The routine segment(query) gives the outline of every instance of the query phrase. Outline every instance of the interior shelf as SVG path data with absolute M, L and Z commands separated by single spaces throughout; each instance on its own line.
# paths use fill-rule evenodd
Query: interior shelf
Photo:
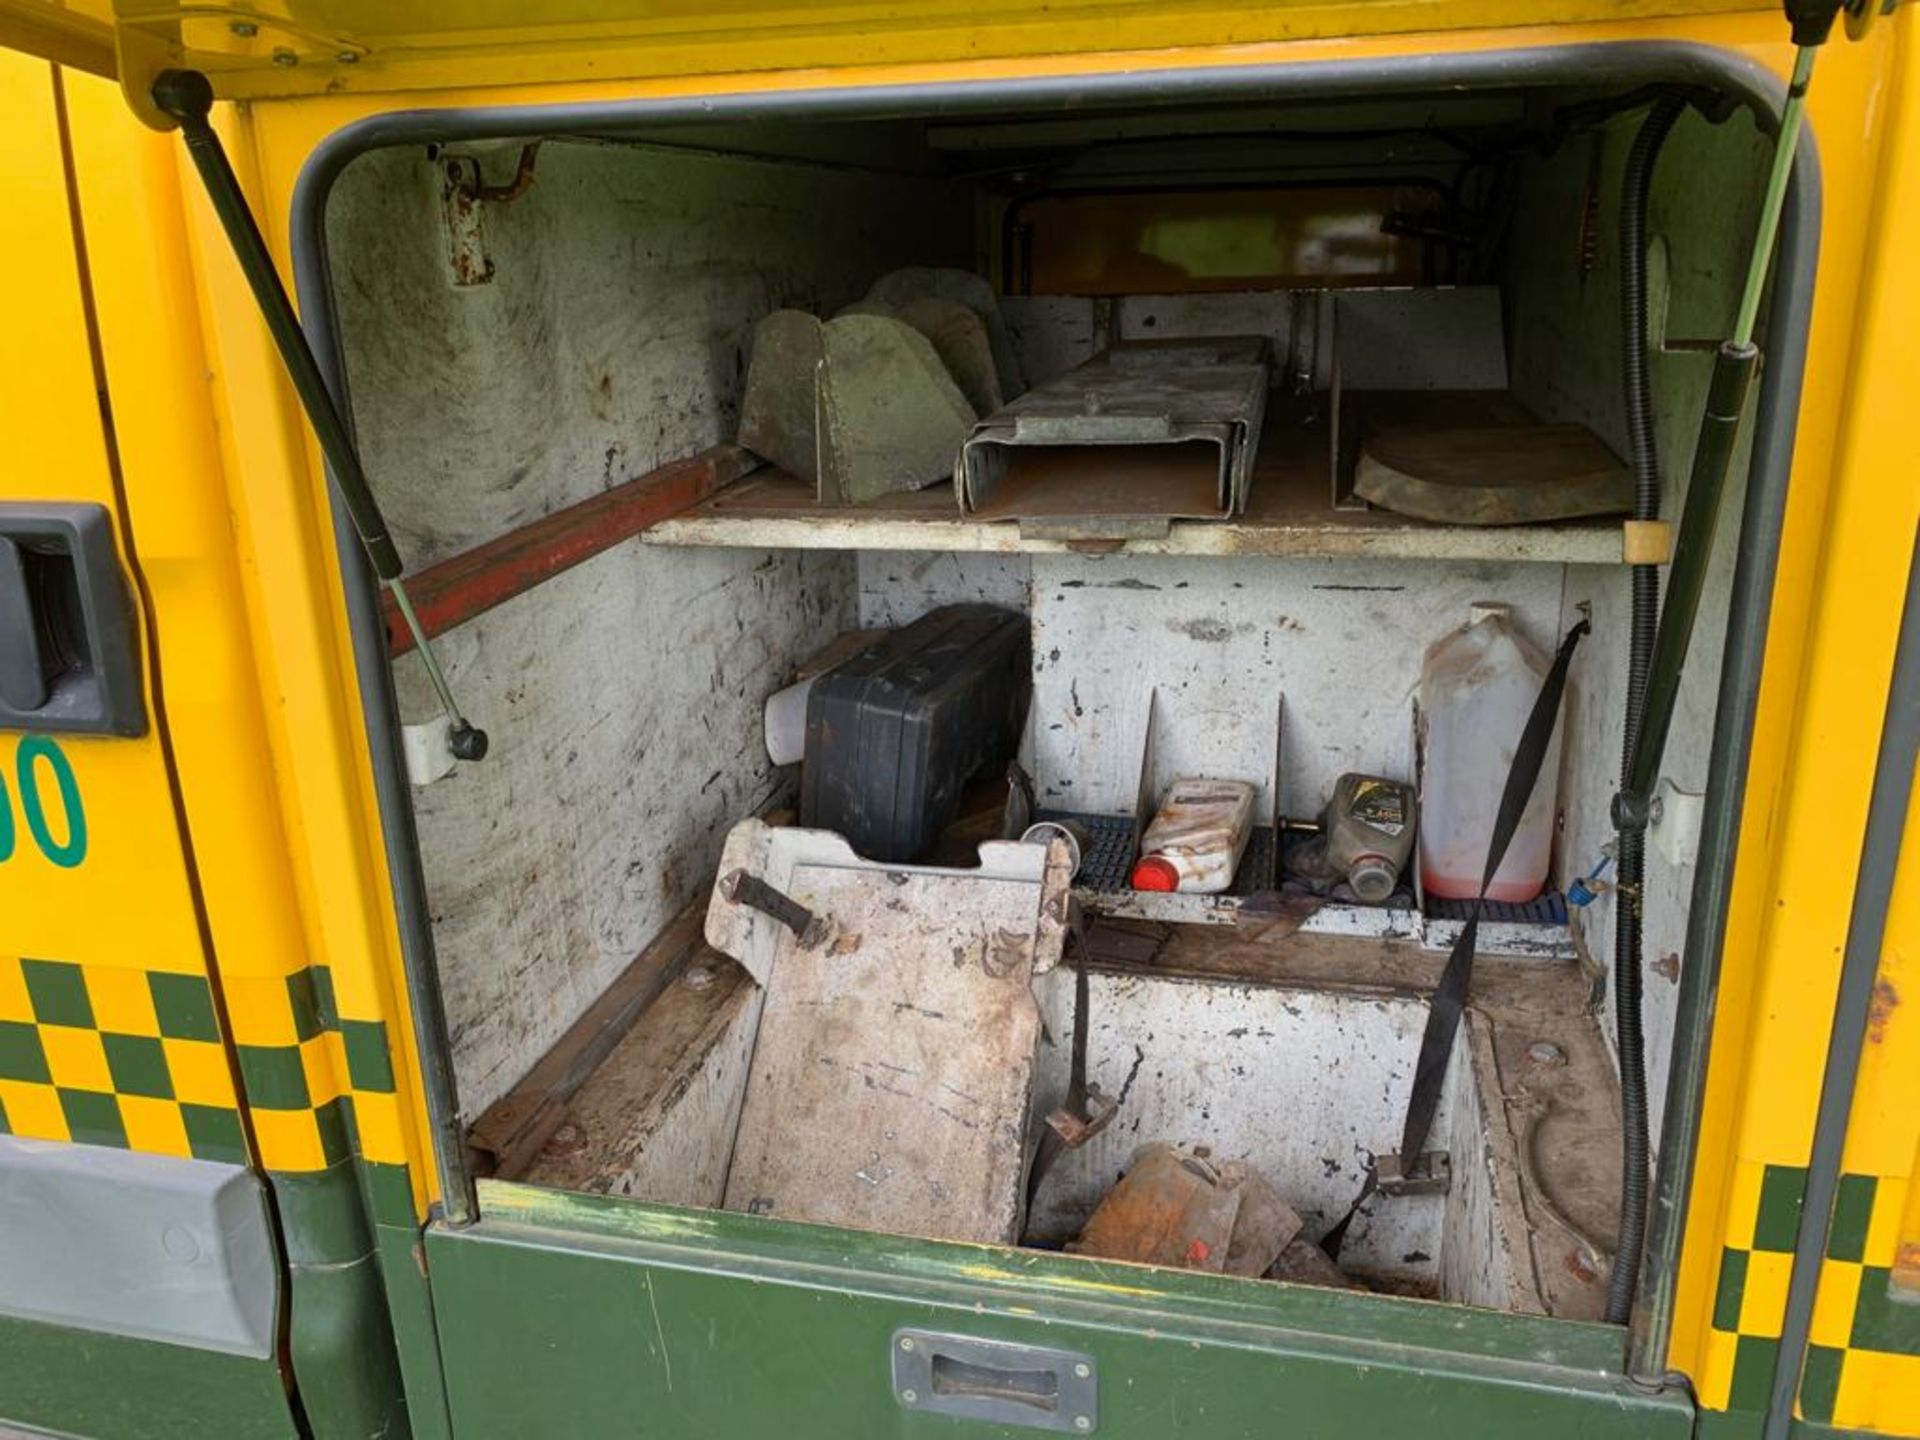
M 1608 520 L 1494 527 L 1449 526 L 1417 520 L 1376 509 L 1334 509 L 1331 502 L 1325 426 L 1270 421 L 1256 462 L 1247 512 L 1230 520 L 1175 520 L 1163 537 L 1087 542 L 1024 534 L 1016 521 L 980 521 L 961 515 L 950 483 L 887 496 L 863 505 L 821 505 L 808 484 L 772 467 L 758 469 L 645 530 L 644 541 L 658 545 L 780 549 L 851 549 L 1012 553 L 1050 553 L 1121 550 L 1142 555 L 1379 557 L 1598 564 L 1621 564 L 1620 522 Z

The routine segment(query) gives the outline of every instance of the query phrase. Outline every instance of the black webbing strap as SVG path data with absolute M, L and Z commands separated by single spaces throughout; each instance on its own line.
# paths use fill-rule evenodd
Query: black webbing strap
M 1068 897 L 1068 935 L 1075 951 L 1075 1004 L 1071 1039 L 1069 1084 L 1063 1107 L 1078 1119 L 1089 1119 L 1087 1067 L 1090 997 L 1089 964 L 1090 954 L 1083 912 L 1077 900 Z M 1050 1125 L 1042 1126 L 1039 1142 L 1028 1175 L 1026 1197 L 1030 1208 L 1044 1178 L 1066 1147 L 1065 1139 Z
M 1432 995 L 1408 1103 L 1399 1152 L 1403 1173 L 1417 1165 L 1429 1134 L 1469 992 L 1480 919 L 1486 895 L 1531 800 L 1556 726 L 1568 671 L 1576 647 L 1591 627 L 1583 618 L 1565 636 L 1524 725 L 1502 791 L 1479 891 Z M 1363 1188 L 1347 1213 L 1320 1242 L 1329 1255 L 1335 1256 L 1356 1213 L 1377 1188 L 1377 1174 L 1371 1167 Z

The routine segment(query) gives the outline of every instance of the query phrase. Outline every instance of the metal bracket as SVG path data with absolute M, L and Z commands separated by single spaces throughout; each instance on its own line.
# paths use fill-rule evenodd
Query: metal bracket
M 1377 1157 L 1375 1169 L 1376 1192 L 1391 1197 L 1447 1194 L 1451 1184 L 1451 1155 L 1444 1151 L 1426 1151 L 1417 1156 L 1412 1167 L 1403 1167 L 1402 1157 L 1391 1154 Z
M 1697 859 L 1704 817 L 1704 794 L 1679 790 L 1666 776 L 1658 782 L 1650 811 L 1648 835 L 1661 854 L 1674 866 L 1691 866 Z
M 448 235 L 450 266 L 455 287 L 466 288 L 491 283 L 495 275 L 495 264 L 487 252 L 482 217 L 484 203 L 510 203 L 525 193 L 533 184 L 539 141 L 523 146 L 513 179 L 504 185 L 487 185 L 477 155 L 447 155 L 442 160 L 445 179 L 442 190 L 443 211 Z
M 401 728 L 402 745 L 409 782 L 416 787 L 423 787 L 447 775 L 454 769 L 457 759 L 451 747 L 451 721 L 443 714 L 419 724 L 403 724 Z
M 1068 1149 L 1077 1149 L 1102 1132 L 1117 1112 L 1118 1102 L 1101 1091 L 1097 1085 L 1088 1083 L 1085 1093 L 1085 1115 L 1079 1114 L 1069 1107 L 1056 1108 L 1047 1115 L 1046 1124 Z

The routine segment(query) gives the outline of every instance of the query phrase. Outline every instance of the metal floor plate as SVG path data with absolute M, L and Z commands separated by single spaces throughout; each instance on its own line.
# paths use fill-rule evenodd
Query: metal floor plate
M 1129 891 L 1133 859 L 1133 818 L 1129 816 L 1095 815 L 1066 811 L 1038 811 L 1035 820 L 1069 822 L 1085 830 L 1090 838 L 1074 885 L 1099 895 Z M 1487 901 L 1482 914 L 1482 924 L 1540 925 L 1562 930 L 1569 922 L 1564 894 L 1551 888 L 1526 904 Z M 1241 898 L 1267 888 L 1266 879 L 1272 874 L 1273 830 L 1256 826 L 1249 840 L 1247 852 L 1227 894 Z M 1471 915 L 1472 902 L 1429 898 L 1425 914 L 1431 920 L 1463 922 Z M 1389 903 L 1389 908 L 1413 908 L 1412 893 L 1404 884 Z M 1339 889 L 1336 899 L 1346 894 Z

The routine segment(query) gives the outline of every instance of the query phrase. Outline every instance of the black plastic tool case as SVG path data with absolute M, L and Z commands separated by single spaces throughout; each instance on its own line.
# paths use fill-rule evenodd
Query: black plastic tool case
M 922 854 L 955 817 L 970 781 L 1003 770 L 1015 754 L 1031 692 L 1028 619 L 1023 614 L 985 605 L 943 607 L 892 633 L 815 682 L 808 699 L 800 823 L 842 833 L 858 853 L 873 860 L 908 862 Z

